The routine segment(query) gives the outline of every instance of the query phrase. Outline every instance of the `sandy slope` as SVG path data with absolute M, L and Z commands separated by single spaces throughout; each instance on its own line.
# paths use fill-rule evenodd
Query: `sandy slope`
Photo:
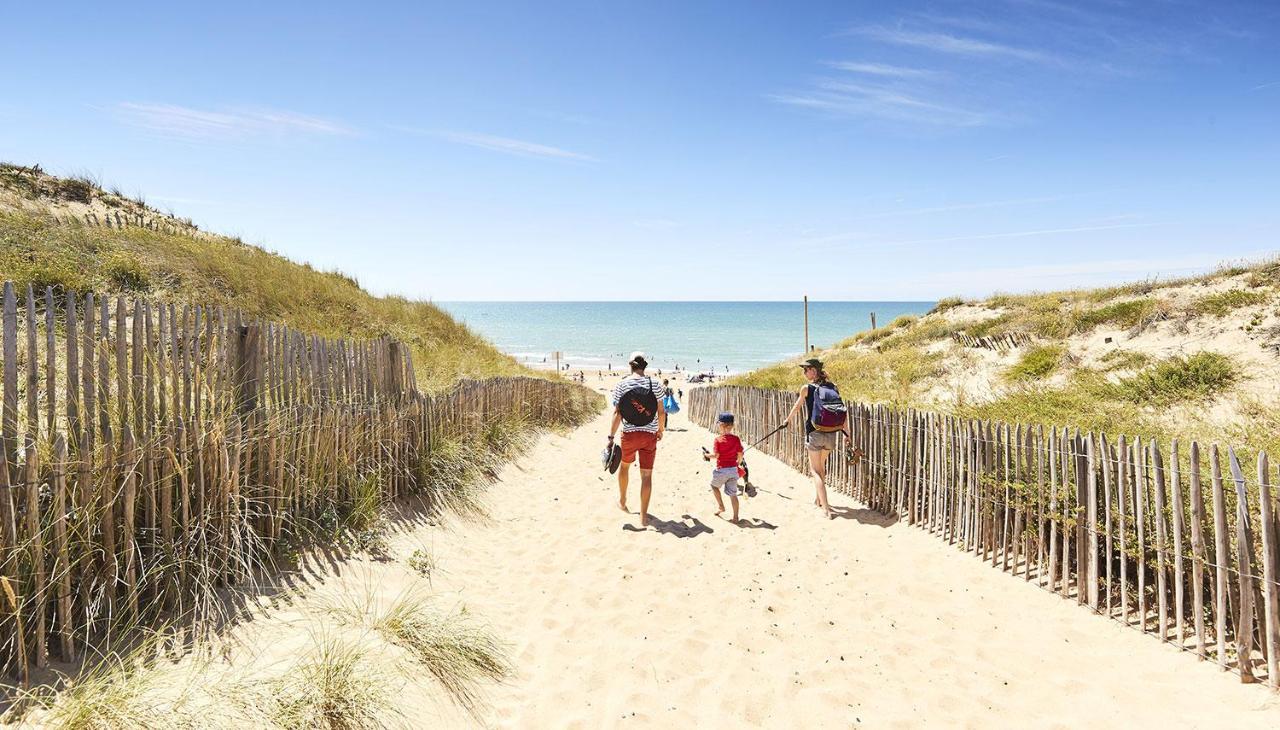
M 1236 678 L 963 555 L 916 528 L 890 522 L 837 496 L 842 519 L 821 521 L 805 478 L 766 456 L 751 458 L 752 474 L 763 493 L 743 506 L 750 528 L 716 519 L 698 449 L 709 437 L 679 414 L 660 448 L 652 512 L 660 529 L 635 533 L 635 517 L 617 510 L 615 484 L 595 467 L 607 423 L 604 418 L 565 437 L 546 437 L 531 456 L 508 468 L 490 492 L 493 524 L 457 526 L 432 537 L 443 573 L 434 584 L 482 617 L 512 645 L 518 674 L 493 692 L 485 724 L 497 727 L 639 727 L 644 726 L 759 727 L 1104 727 L 1280 727 L 1280 699 L 1264 688 L 1240 686 Z

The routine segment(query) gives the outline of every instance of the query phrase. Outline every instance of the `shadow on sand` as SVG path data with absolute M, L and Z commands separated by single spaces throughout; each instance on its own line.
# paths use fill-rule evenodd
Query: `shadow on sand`
M 690 523 L 680 522 L 662 519 L 650 514 L 647 528 L 642 528 L 629 523 L 622 526 L 623 531 L 637 532 L 654 531 L 663 534 L 669 534 L 681 538 L 692 538 L 704 534 L 711 534 L 715 531 L 697 518 L 687 514 L 683 515 L 681 519 Z

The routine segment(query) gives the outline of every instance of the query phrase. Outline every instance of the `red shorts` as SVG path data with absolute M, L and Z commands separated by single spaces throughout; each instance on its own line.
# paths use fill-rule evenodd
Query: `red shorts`
M 652 469 L 655 461 L 657 441 L 655 433 L 636 431 L 623 433 L 621 443 L 622 454 L 621 463 L 631 464 L 635 456 L 639 454 L 639 468 L 644 469 Z

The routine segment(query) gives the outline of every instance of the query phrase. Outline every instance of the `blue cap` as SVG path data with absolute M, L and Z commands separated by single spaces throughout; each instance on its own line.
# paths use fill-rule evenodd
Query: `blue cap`
M 733 424 L 734 422 L 734 416 L 731 412 L 722 412 L 718 415 L 717 420 L 718 423 Z

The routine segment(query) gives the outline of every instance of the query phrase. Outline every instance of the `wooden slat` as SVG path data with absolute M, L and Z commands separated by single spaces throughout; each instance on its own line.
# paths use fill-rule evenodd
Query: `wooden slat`
M 1280 535 L 1276 531 L 1276 517 L 1271 495 L 1269 462 L 1266 453 L 1259 453 L 1257 463 L 1257 473 L 1259 488 L 1260 520 L 1259 531 L 1261 536 L 1263 575 L 1262 593 L 1265 621 L 1263 628 L 1263 639 L 1266 649 L 1268 670 L 1267 675 L 1268 685 L 1274 689 L 1280 688 L 1280 564 Z

